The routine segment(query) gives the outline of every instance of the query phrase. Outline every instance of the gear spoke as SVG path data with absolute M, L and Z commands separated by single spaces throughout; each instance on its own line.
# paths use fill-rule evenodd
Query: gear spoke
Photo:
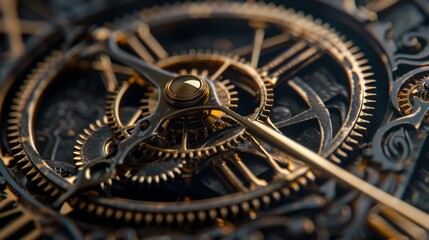
M 245 165 L 240 157 L 236 154 L 233 155 L 221 160 L 220 162 L 216 163 L 217 168 L 220 173 L 220 177 L 219 181 L 225 184 L 224 178 L 226 178 L 227 185 L 230 185 L 235 191 L 242 192 L 248 192 L 255 189 L 255 188 L 267 186 L 268 182 L 263 179 L 261 179 L 254 175 L 250 169 Z M 232 165 L 244 179 L 242 180 L 233 169 L 229 165 L 228 163 L 229 161 Z M 244 181 L 248 182 L 248 186 Z
M 102 68 L 103 80 L 104 83 L 107 91 L 109 92 L 113 92 L 117 89 L 118 85 L 118 81 L 115 75 L 113 68 L 112 62 L 109 56 L 107 55 L 102 55 L 100 56 L 99 57 L 99 61 Z
M 273 37 L 267 38 L 264 39 L 261 48 L 261 53 L 268 50 L 272 48 L 274 48 L 287 43 L 291 38 L 291 37 L 290 33 L 285 32 L 287 33 L 282 33 Z M 251 54 L 253 50 L 253 45 L 248 45 L 239 48 L 233 51 L 236 54 L 241 57 L 243 57 L 247 56 Z
M 257 68 L 259 64 L 259 61 L 264 41 L 265 35 L 265 33 L 266 23 L 262 22 L 253 22 L 255 23 L 250 23 L 251 26 L 252 24 L 255 28 L 253 47 L 251 59 L 251 65 L 255 68 Z
M 297 124 L 302 123 L 309 120 L 316 119 L 318 120 L 320 129 L 321 137 L 321 142 L 319 150 L 320 151 L 331 141 L 332 137 L 332 124 L 329 112 L 323 101 L 313 89 L 300 79 L 296 78 L 288 82 L 289 85 L 298 92 L 301 97 L 302 97 L 309 107 L 309 109 L 295 116 L 274 124 L 278 129 L 285 128 L 289 126 Z
M 301 40 L 296 43 L 265 65 L 260 69 L 265 72 L 266 72 L 270 75 L 275 79 L 280 81 L 287 80 L 295 74 L 299 72 L 322 56 L 322 52 L 318 49 Z
M 257 188 L 255 187 L 260 187 L 267 186 L 268 183 L 266 181 L 255 176 L 250 169 L 246 166 L 238 155 L 235 155 L 233 159 L 231 161 L 234 165 L 240 172 L 250 184 L 249 189 L 251 190 Z
M 148 47 L 155 55 L 157 59 L 165 59 L 169 57 L 169 55 L 167 52 L 157 40 L 151 33 L 149 25 L 143 22 L 139 22 L 137 28 L 138 35 L 140 38 Z M 137 45 L 140 46 L 140 45 L 141 44 Z M 144 46 L 143 49 L 145 49 Z
M 115 32 L 111 34 L 109 42 L 109 46 L 111 51 L 111 55 L 119 61 L 123 63 L 132 67 L 147 80 L 152 84 L 160 91 L 162 90 L 169 81 L 177 77 L 177 74 L 172 73 L 159 68 L 132 55 L 126 52 L 119 47 L 118 42 L 122 40 L 120 39 L 125 37 L 127 39 L 128 36 L 126 34 L 119 32 Z
M 288 178 L 286 177 L 292 173 L 290 171 L 286 169 L 281 167 L 278 163 L 266 150 L 259 141 L 252 137 L 251 138 L 252 142 L 256 145 L 259 150 L 264 154 L 266 158 L 265 159 L 273 169 L 274 171 L 274 178 L 283 178 L 281 179 Z
M 182 135 L 181 146 L 181 150 L 186 151 L 188 148 L 188 123 L 187 119 L 186 119 L 183 125 Z
M 227 68 L 231 66 L 231 61 L 225 61 L 221 67 L 212 75 L 211 74 L 210 79 L 214 81 L 215 80 L 217 80 L 220 76 Z
M 239 178 L 238 178 L 227 164 L 225 161 L 222 161 L 219 167 L 221 172 L 221 176 L 218 177 L 220 177 L 222 181 L 220 181 L 224 184 L 228 183 L 231 187 L 232 186 L 235 191 L 242 192 L 247 192 L 248 190 L 247 188 Z M 223 181 L 224 179 L 225 177 L 227 180 L 228 181 Z
M 135 125 L 135 124 L 138 120 L 143 114 L 143 110 L 142 109 L 138 109 L 137 111 L 131 118 L 126 125 L 127 126 L 127 130 L 130 129 L 132 129 Z
M 82 61 L 71 63 L 71 65 L 75 65 L 77 67 L 84 69 L 92 69 L 98 71 L 99 71 L 103 74 L 104 74 L 105 68 L 100 61 L 101 60 L 93 61 L 82 60 Z M 136 73 L 131 67 L 127 67 L 127 66 L 114 63 L 111 64 L 112 71 L 113 71 L 115 75 L 118 74 L 122 74 L 130 77 L 136 75 Z
M 295 210 L 297 205 L 315 212 L 327 202 L 320 200 L 333 194 L 308 192 L 319 183 L 308 165 L 300 159 L 275 148 L 278 144 L 255 128 L 259 124 L 287 137 L 326 158 L 343 166 L 350 164 L 366 136 L 366 127 L 372 119 L 371 110 L 388 104 L 382 103 L 372 106 L 375 87 L 383 84 L 365 79 L 372 75 L 362 52 L 327 24 L 304 14 L 263 3 L 256 4 L 225 1 L 191 1 L 143 10 L 135 14 L 106 23 L 100 22 L 70 35 L 64 40 L 62 35 L 37 51 L 37 60 L 27 62 L 32 69 L 25 69 L 26 78 L 19 76 L 11 88 L 17 95 L 6 94 L 2 110 L 11 111 L 5 144 L 13 158 L 9 165 L 20 179 L 24 174 L 32 190 L 45 202 L 53 202 L 66 215 L 67 206 L 73 219 L 87 214 L 102 219 L 104 223 L 158 227 L 186 227 L 191 231 L 197 226 L 234 224 L 248 217 L 255 218 L 266 213 Z M 419 84 L 412 92 L 421 99 L 427 99 L 426 85 Z M 44 51 L 52 45 L 61 49 L 47 56 Z M 400 100 L 412 104 L 402 93 Z M 307 198 L 297 204 L 297 196 Z M 385 72 L 377 69 L 377 78 Z

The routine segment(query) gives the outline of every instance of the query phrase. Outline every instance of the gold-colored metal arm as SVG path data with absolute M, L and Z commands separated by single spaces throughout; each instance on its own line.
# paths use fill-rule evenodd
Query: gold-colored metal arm
M 372 185 L 312 151 L 291 139 L 285 136 L 260 122 L 241 117 L 232 111 L 226 110 L 228 114 L 241 124 L 246 127 L 247 131 L 255 137 L 270 144 L 275 147 L 299 159 L 314 168 L 336 179 L 352 188 L 357 190 L 383 205 L 398 213 L 424 228 L 429 230 L 429 215 L 409 204 L 395 197 Z
M 249 133 L 258 138 L 290 154 L 311 166 L 335 178 L 341 182 L 355 189 L 397 212 L 411 220 L 417 224 L 429 230 L 429 215 L 409 204 L 395 197 L 372 185 L 312 151 L 298 143 L 263 124 L 257 121 L 252 120 L 248 120 L 246 126 Z

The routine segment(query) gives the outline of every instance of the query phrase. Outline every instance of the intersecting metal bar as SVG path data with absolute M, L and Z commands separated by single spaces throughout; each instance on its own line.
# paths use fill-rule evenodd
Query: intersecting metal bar
M 242 117 L 236 113 L 227 109 L 223 110 L 245 127 L 250 134 L 259 139 L 268 143 L 282 151 L 288 153 L 312 167 L 321 171 L 330 176 L 370 197 L 377 202 L 382 204 L 428 230 L 429 230 L 429 215 L 409 204 L 385 192 L 326 159 L 291 139 L 279 133 L 271 128 L 260 122 Z

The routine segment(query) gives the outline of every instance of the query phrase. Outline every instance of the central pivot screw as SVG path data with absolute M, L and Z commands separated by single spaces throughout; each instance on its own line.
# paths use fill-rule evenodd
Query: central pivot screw
M 175 78 L 167 83 L 164 93 L 166 97 L 168 103 L 174 106 L 179 107 L 189 107 L 197 105 L 203 103 L 208 100 L 209 92 L 209 88 L 207 83 L 204 79 L 197 76 L 191 75 L 183 75 Z

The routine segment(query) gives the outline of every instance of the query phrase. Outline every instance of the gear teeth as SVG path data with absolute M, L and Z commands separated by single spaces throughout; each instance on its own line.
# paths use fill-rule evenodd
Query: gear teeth
M 259 199 L 254 199 L 250 201 L 252 209 L 255 211 L 258 211 L 259 210 L 261 206 L 260 201 Z
M 429 93 L 428 88 L 427 86 L 429 82 L 429 77 L 428 79 L 424 79 L 419 82 L 418 89 L 418 94 L 419 98 L 425 101 L 428 101 L 429 99 Z
M 203 77 L 208 77 L 209 73 L 208 70 L 204 70 L 199 74 Z
M 210 209 L 208 213 L 209 213 L 209 217 L 213 220 L 217 218 L 218 215 L 215 209 Z
M 19 131 L 14 131 L 9 133 L 8 132 L 7 137 L 12 138 L 20 137 L 19 136 Z
M 315 176 L 308 172 L 305 178 L 298 178 L 296 182 L 293 182 L 289 188 L 274 192 L 269 196 L 263 196 L 259 199 L 255 199 L 251 201 L 251 206 L 247 202 L 232 206 L 228 208 L 222 208 L 214 210 L 176 214 L 175 218 L 177 222 L 193 222 L 197 220 L 203 221 L 207 216 L 214 219 L 220 216 L 224 218 L 238 214 L 240 207 L 246 212 L 250 210 L 253 211 L 270 204 L 274 200 L 282 199 L 282 195 L 288 197 L 292 191 L 300 191 L 301 187 L 310 184 L 309 179 L 314 181 Z M 123 220 L 127 222 L 132 221 L 160 224 L 164 223 L 171 224 L 175 221 L 173 214 L 134 213 L 130 211 L 123 211 L 110 208 L 98 207 L 85 203 L 81 203 L 78 208 L 82 209 L 87 208 L 89 212 L 96 212 L 99 216 L 104 215 L 109 218 L 113 216 L 117 219 Z M 342 151 L 346 154 L 343 150 L 349 151 L 353 145 L 359 143 L 359 138 L 363 137 L 362 133 L 367 129 L 363 125 L 368 124 L 367 118 L 372 117 L 371 111 L 373 107 L 365 105 L 362 108 L 365 115 L 360 116 L 359 123 L 347 140 L 341 147 Z M 231 144 L 237 144 L 239 139 L 245 139 L 242 135 L 236 139 L 229 140 L 226 145 L 219 146 L 202 151 L 198 150 L 195 155 L 201 157 L 204 153 L 208 155 L 225 149 L 231 147 Z M 24 164 L 22 169 L 29 170 L 27 174 L 38 180 L 42 177 L 36 172 L 32 166 L 24 163 L 29 159 L 22 158 L 19 164 Z M 148 178 L 153 178 L 155 183 L 165 179 L 166 176 L 171 177 L 182 172 L 179 170 L 169 171 L 163 175 L 159 175 Z M 263 111 L 261 118 L 267 120 L 273 103 L 267 100 L 267 104 Z M 348 46 L 351 52 L 355 53 L 357 58 L 365 57 L 359 53 L 359 49 L 353 47 L 354 43 L 350 42 Z M 305 17 L 306 21 L 313 21 L 321 23 L 318 19 L 314 20 L 312 16 L 305 16 L 301 11 L 297 15 Z M 267 7 L 262 3 L 255 4 L 251 3 L 254 8 L 254 10 Z M 280 13 L 280 11 L 284 11 L 283 7 L 274 8 L 274 5 L 270 5 L 272 9 L 273 13 Z M 193 50 L 195 54 L 202 54 L 209 55 L 209 51 Z M 40 181 L 38 185 L 45 186 L 44 190 L 50 190 L 51 188 L 47 186 L 45 181 Z M 186 153 L 180 157 L 189 158 L 193 158 L 192 153 Z M 366 64 L 366 60 L 359 60 L 356 65 L 362 65 Z M 18 123 L 19 115 L 11 116 L 16 118 L 11 121 Z M 334 32 L 327 23 L 322 26 L 329 28 L 329 32 Z M 374 87 L 368 86 L 365 91 L 373 91 Z M 11 140 L 11 143 L 19 144 L 19 139 Z M 154 7 L 151 11 L 157 12 L 162 9 Z M 161 156 L 166 156 L 171 157 L 170 153 L 161 153 Z M 273 98 L 274 94 L 268 93 L 266 98 Z M 370 73 L 364 73 L 363 78 L 370 77 Z M 337 158 L 338 162 L 342 161 L 334 154 L 330 158 Z M 369 98 L 364 104 L 374 103 Z M 362 66 L 364 72 L 370 69 L 366 66 Z M 20 158 L 24 155 L 18 152 L 16 158 Z M 15 105 L 12 109 L 19 109 L 19 105 Z M 290 13 L 295 14 L 293 10 L 285 10 Z M 119 135 L 122 133 L 118 130 L 114 133 Z M 371 93 L 366 93 L 365 98 L 369 97 Z M 81 147 L 75 147 L 76 150 L 81 150 Z M 40 64 L 41 68 L 47 65 Z M 371 84 L 369 79 L 366 85 Z M 140 12 L 143 17 L 147 15 Z M 109 119 L 109 124 L 114 123 Z M 220 55 L 226 53 L 216 53 Z M 241 59 L 236 60 L 246 62 Z M 151 154 L 157 154 L 152 151 Z M 20 149 L 16 148 L 17 152 Z M 232 104 L 229 106 L 236 106 Z M 87 139 L 80 137 L 84 140 Z M 127 174 L 127 177 L 131 176 Z
M 8 133 L 9 146 L 12 152 L 14 159 L 12 164 L 16 164 L 25 175 L 32 185 L 51 196 L 54 197 L 58 196 L 60 192 L 53 184 L 49 182 L 41 175 L 33 164 L 27 157 L 20 140 L 20 124 L 22 117 L 21 113 L 25 107 L 25 103 L 24 99 L 28 98 L 32 93 L 33 88 L 38 81 L 36 81 L 49 73 L 51 66 L 55 66 L 60 61 L 63 56 L 62 52 L 57 50 L 53 50 L 50 55 L 49 55 L 39 63 L 37 65 L 28 76 L 16 93 L 15 97 L 12 99 L 11 110 L 9 117 L 7 129 Z
M 147 224 L 151 224 L 154 218 L 153 214 L 149 213 L 145 215 L 144 219 L 146 223 Z
M 134 216 L 134 222 L 139 225 L 140 225 L 141 221 L 142 223 L 143 218 L 143 214 L 139 213 L 136 213 Z
M 271 193 L 271 197 L 277 202 L 280 201 L 281 197 L 281 195 L 279 191 L 275 191 Z
M 267 78 L 264 79 L 264 80 L 266 96 L 265 97 L 265 103 L 262 109 L 262 112 L 260 118 L 259 116 L 259 120 L 263 121 L 267 121 L 269 117 L 270 113 L 274 103 L 274 91 L 271 79 Z
M 166 170 L 162 170 L 165 172 L 161 172 L 151 175 L 141 175 L 138 173 L 132 173 L 131 171 L 127 172 L 126 177 L 126 178 L 131 180 L 132 182 L 137 183 L 141 185 L 145 184 L 149 185 L 160 184 L 167 181 L 175 179 L 176 177 L 181 175 L 182 173 L 181 169 L 183 168 L 183 163 L 180 163 L 176 165 L 171 169 Z M 159 160 L 162 161 L 177 161 L 175 160 Z M 171 164 L 175 164 L 177 163 L 173 163 Z
M 84 132 L 79 134 L 79 139 L 76 140 L 76 144 L 77 143 L 74 147 L 75 151 L 73 152 L 74 156 L 73 160 L 75 165 L 77 169 L 80 169 L 86 164 L 85 159 L 82 158 L 82 153 L 81 153 L 83 146 L 86 142 L 88 139 L 90 135 L 97 131 L 101 128 L 106 126 L 108 124 L 103 120 L 101 120 L 97 119 L 95 123 L 91 123 L 88 128 L 87 128 L 82 131 Z
M 197 216 L 200 222 L 202 222 L 206 221 L 207 215 L 207 213 L 203 211 L 199 211 L 197 214 Z
M 424 82 L 429 81 L 429 76 L 425 76 L 420 79 L 412 79 L 407 81 L 409 82 L 404 83 L 398 93 L 397 99 L 399 107 L 399 108 L 404 115 L 408 115 L 412 113 L 414 106 L 414 102 L 412 98 L 417 97 L 424 101 L 428 101 L 429 99 L 428 95 L 429 97 L 428 91 L 427 91 L 425 86 L 423 86 Z
M 132 86 L 132 84 L 136 81 L 136 77 L 134 76 L 127 81 L 124 81 L 121 86 L 114 92 L 108 95 L 106 102 L 106 114 L 107 124 L 111 126 L 115 138 L 119 140 L 123 140 L 128 137 L 129 137 L 129 133 L 127 129 L 119 124 L 120 120 L 116 118 L 119 114 L 115 113 L 115 108 L 118 99 L 121 99 L 117 96 L 125 93 L 128 88 Z M 147 98 L 141 100 L 141 105 L 140 109 L 142 113 L 141 117 L 145 117 L 150 115 L 153 111 L 153 106 L 151 106 L 152 102 L 157 100 L 147 99 L 150 97 L 156 96 L 156 92 L 155 88 L 149 86 L 145 86 L 145 91 L 143 95 Z
M 357 119 L 349 135 L 339 147 L 328 159 L 334 162 L 340 163 L 351 154 L 352 154 L 359 145 L 363 138 L 363 134 L 365 134 L 373 116 L 372 112 L 376 108 L 370 105 L 376 102 L 376 88 L 374 85 L 377 80 L 369 79 L 375 75 L 371 70 L 371 66 L 368 65 L 368 61 L 363 53 L 356 47 L 352 41 L 347 41 L 345 45 L 345 51 L 348 51 L 356 61 L 350 63 L 351 72 L 353 77 L 359 81 L 363 82 L 363 96 L 361 108 Z M 345 35 L 335 41 L 341 42 L 339 41 L 346 39 Z M 339 33 L 335 34 L 339 36 Z
M 49 182 L 36 170 L 34 166 L 31 162 L 27 157 L 24 157 L 17 161 L 17 165 L 26 176 L 29 181 L 31 181 L 32 185 L 43 191 L 47 194 L 53 197 L 58 197 L 60 192 L 57 188 L 56 186 Z

